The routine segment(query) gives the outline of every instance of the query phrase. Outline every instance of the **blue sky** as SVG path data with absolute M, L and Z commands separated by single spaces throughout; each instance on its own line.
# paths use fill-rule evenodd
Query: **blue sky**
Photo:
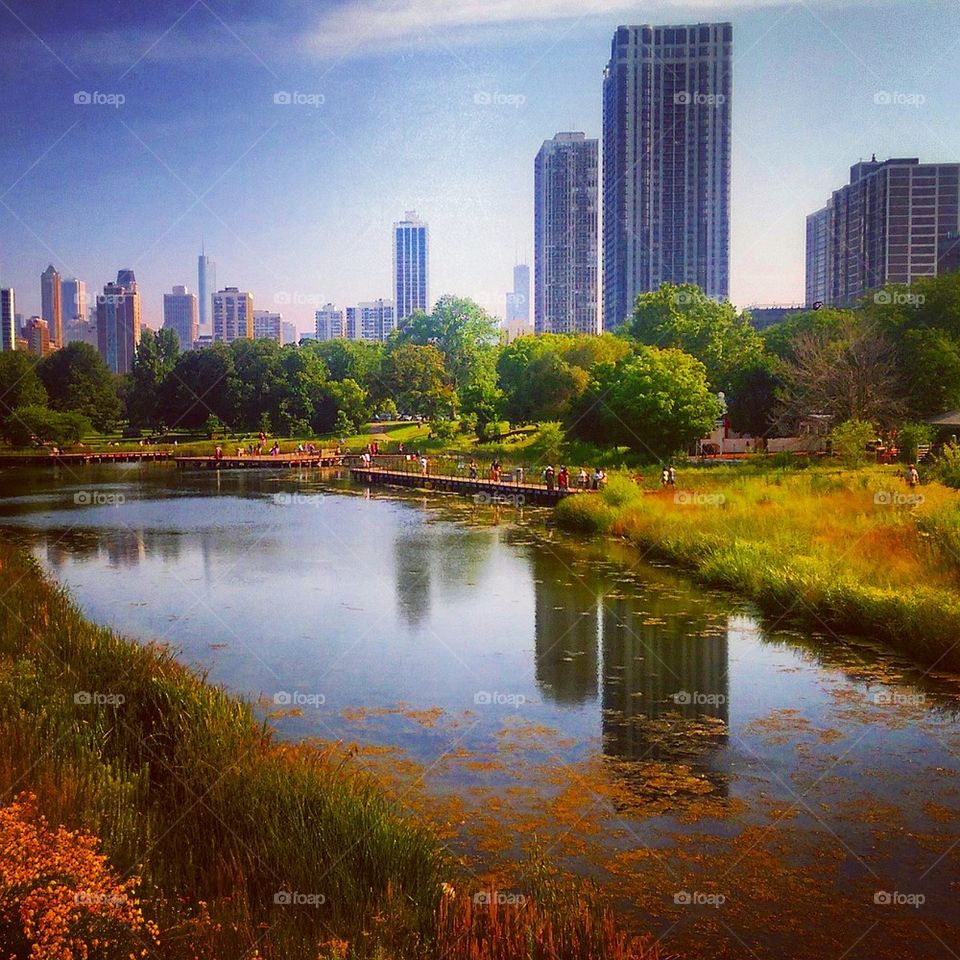
M 0 282 L 17 288 L 18 308 L 27 315 L 39 311 L 39 275 L 49 261 L 96 292 L 123 266 L 134 266 L 141 285 L 145 321 L 159 326 L 163 292 L 182 282 L 194 289 L 201 235 L 217 264 L 217 282 L 253 290 L 256 308 L 280 309 L 303 330 L 311 329 L 314 305 L 330 300 L 341 305 L 390 294 L 390 226 L 413 208 L 431 224 L 431 298 L 450 292 L 472 297 L 500 316 L 515 257 L 531 258 L 533 159 L 542 141 L 561 129 L 601 134 L 601 80 L 613 31 L 621 23 L 682 23 L 724 18 L 734 23 L 733 163 L 731 297 L 738 305 L 802 300 L 804 218 L 846 179 L 849 165 L 872 154 L 960 162 L 960 8 L 955 1 L 622 3 L 615 0 L 312 0 L 169 0 L 71 3 L 60 0 L 0 0 Z M 123 103 L 74 103 L 79 91 L 121 98 Z M 279 92 L 299 95 L 300 103 L 274 103 Z

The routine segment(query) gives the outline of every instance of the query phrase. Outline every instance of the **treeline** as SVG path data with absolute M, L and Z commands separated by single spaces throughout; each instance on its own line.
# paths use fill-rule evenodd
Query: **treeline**
M 881 290 L 850 310 L 824 309 L 799 313 L 759 333 L 731 304 L 710 301 L 696 285 L 669 286 L 638 297 L 633 317 L 614 335 L 543 335 L 500 345 L 498 322 L 470 300 L 443 296 L 431 313 L 416 313 L 385 345 L 341 340 L 283 347 L 270 340 L 238 341 L 180 354 L 173 333 L 144 331 L 131 375 L 114 378 L 91 347 L 76 343 L 38 362 L 17 352 L 0 356 L 0 414 L 8 441 L 71 436 L 90 427 L 105 431 L 126 422 L 131 431 L 258 431 L 290 436 L 346 434 L 375 415 L 420 415 L 451 433 L 460 430 L 490 439 L 510 425 L 557 420 L 570 436 L 602 445 L 624 446 L 643 456 L 662 457 L 687 447 L 725 412 L 735 430 L 757 436 L 793 433 L 799 418 L 814 413 L 828 415 L 833 423 L 864 422 L 886 431 L 960 406 L 960 273 Z

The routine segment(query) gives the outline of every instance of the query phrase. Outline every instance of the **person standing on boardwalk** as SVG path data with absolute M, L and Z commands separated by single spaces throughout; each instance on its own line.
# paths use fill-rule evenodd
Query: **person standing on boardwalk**
M 216 445 L 215 450 L 214 457 L 216 461 L 221 461 L 223 458 L 223 451 L 221 445 Z
M 474 480 L 478 478 L 478 468 L 477 464 L 475 460 L 471 460 L 469 467 L 469 477 Z
M 422 456 L 419 461 L 422 476 L 426 476 L 428 471 L 428 461 L 426 456 Z
M 551 492 L 554 490 L 554 485 L 555 473 L 553 465 L 548 465 L 545 469 L 543 474 L 545 483 L 548 491 Z
M 558 489 L 563 490 L 568 489 L 569 483 L 569 475 L 565 465 L 561 465 L 557 480 Z
M 586 490 L 588 485 L 588 474 L 585 468 L 581 467 L 579 472 L 578 479 L 578 485 L 582 490 Z

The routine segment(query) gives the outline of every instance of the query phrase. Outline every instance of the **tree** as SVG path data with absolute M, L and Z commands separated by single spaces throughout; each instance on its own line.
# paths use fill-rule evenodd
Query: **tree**
M 843 330 L 856 322 L 856 316 L 852 310 L 825 308 L 795 314 L 765 329 L 761 335 L 767 351 L 782 360 L 793 360 L 793 342 L 803 335 L 814 335 L 825 340 L 838 340 L 842 338 Z
M 802 416 L 814 413 L 828 415 L 837 423 L 848 421 L 867 421 L 890 425 L 896 422 L 904 410 L 905 389 L 896 348 L 875 326 L 845 320 L 838 337 L 821 331 L 801 333 L 792 343 L 793 358 L 782 367 L 784 382 L 779 395 L 777 418 L 783 424 L 791 426 Z
M 51 407 L 60 412 L 78 412 L 88 419 L 98 430 L 105 431 L 114 428 L 121 414 L 121 404 L 118 391 L 119 380 L 109 369 L 97 351 L 87 343 L 75 342 L 55 351 L 40 361 L 37 372 L 46 389 Z
M 165 378 L 175 367 L 179 353 L 179 339 L 172 329 L 164 329 L 156 333 L 149 329 L 144 329 L 137 348 L 126 392 L 127 417 L 132 427 L 155 427 L 159 425 L 159 398 L 160 388 Z
M 675 348 L 640 347 L 634 354 L 615 364 L 601 364 L 596 367 L 587 389 L 573 410 L 573 429 L 580 436 L 593 442 L 628 447 L 643 456 L 656 460 L 686 449 L 711 429 L 721 412 L 721 405 L 708 384 L 704 365 L 695 358 Z
M 44 443 L 51 442 L 59 446 L 68 446 L 78 442 L 91 431 L 92 427 L 88 419 L 77 412 L 58 412 L 39 406 L 22 406 L 11 412 L 3 423 L 3 435 L 12 445 L 24 447 L 36 442 Z
M 626 328 L 627 333 L 643 344 L 655 347 L 680 349 L 701 361 L 706 369 L 709 382 L 716 391 L 728 391 L 735 372 L 756 362 L 763 353 L 763 341 L 750 324 L 748 315 L 739 316 L 734 306 L 727 301 L 719 302 L 712 300 L 695 284 L 664 284 L 656 291 L 642 294 L 637 298 L 633 316 Z
M 877 430 L 875 424 L 857 419 L 850 419 L 833 428 L 831 435 L 833 450 L 843 461 L 849 467 L 863 466 L 869 456 L 868 445 L 876 438 Z
M 455 389 L 445 366 L 443 353 L 435 346 L 410 343 L 400 343 L 393 346 L 388 355 L 383 378 L 389 392 L 404 412 L 421 415 L 429 419 L 434 419 L 441 415 L 448 415 L 456 401 Z
M 172 370 L 164 379 L 159 392 L 158 405 L 158 417 L 169 426 L 197 430 L 203 427 L 209 416 L 214 415 L 224 423 L 235 424 L 237 419 L 236 396 L 236 374 L 233 354 L 225 343 L 215 343 L 208 348 L 181 354 Z
M 48 403 L 47 393 L 37 373 L 37 360 L 31 355 L 22 351 L 0 352 L 0 418 L 7 418 L 17 407 L 45 407 Z
M 784 384 L 780 370 L 781 365 L 777 358 L 767 354 L 734 372 L 729 385 L 729 391 L 725 396 L 731 426 L 735 431 L 757 437 L 766 435 L 774 422 L 778 401 L 778 394 Z

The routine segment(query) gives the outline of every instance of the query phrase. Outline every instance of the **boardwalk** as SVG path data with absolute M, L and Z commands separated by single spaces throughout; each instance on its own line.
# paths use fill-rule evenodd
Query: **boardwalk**
M 333 451 L 324 451 L 314 454 L 296 454 L 262 455 L 224 456 L 219 459 L 212 457 L 179 457 L 174 460 L 178 469 L 191 469 L 196 470 L 207 469 L 226 470 L 249 469 L 277 469 L 284 468 L 295 469 L 314 468 L 338 466 L 342 461 L 342 457 Z
M 64 453 L 53 455 L 49 453 L 0 456 L 0 467 L 21 466 L 58 466 L 81 465 L 92 463 L 115 463 L 165 461 L 172 459 L 173 454 L 167 451 L 127 451 L 123 452 L 94 452 Z
M 473 496 L 482 502 L 518 505 L 529 504 L 555 505 L 563 497 L 590 492 L 577 489 L 548 489 L 545 484 L 507 481 L 495 482 L 488 479 L 428 473 L 424 475 L 418 471 L 391 470 L 378 467 L 361 467 L 350 467 L 351 478 L 358 482 L 369 484 L 380 484 L 413 487 L 420 489 L 455 492 Z

